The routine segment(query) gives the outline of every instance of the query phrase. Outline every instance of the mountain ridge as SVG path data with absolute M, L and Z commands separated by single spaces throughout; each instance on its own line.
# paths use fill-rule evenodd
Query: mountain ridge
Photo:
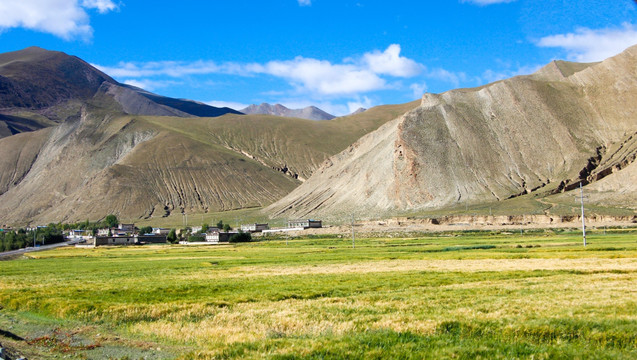
M 229 113 L 215 117 L 197 117 L 171 105 L 170 101 L 152 100 L 153 94 L 129 86 L 103 81 L 85 98 L 75 96 L 72 89 L 59 89 L 62 101 L 44 104 L 42 109 L 14 107 L 0 111 L 0 163 L 0 223 L 76 221 L 102 218 L 110 212 L 128 220 L 265 207 L 263 215 L 278 217 L 318 217 L 331 220 L 364 209 L 365 217 L 382 216 L 510 202 L 527 195 L 545 200 L 547 204 L 572 203 L 569 191 L 581 180 L 598 206 L 617 206 L 632 210 L 637 202 L 636 176 L 637 138 L 637 107 L 632 100 L 637 94 L 637 48 L 633 48 L 600 63 L 582 64 L 555 61 L 529 76 L 519 76 L 471 89 L 459 89 L 440 94 L 426 94 L 416 102 L 375 107 L 361 113 L 322 121 L 266 115 L 248 115 Z M 0 77 L 6 63 L 16 73 L 15 56 L 0 56 Z M 39 51 L 31 48 L 27 53 L 37 59 Z
M 336 117 L 314 106 L 310 106 L 300 109 L 290 109 L 280 104 L 273 105 L 266 103 L 262 103 L 259 105 L 253 104 L 239 111 L 242 113 L 247 114 L 258 114 L 279 116 L 286 117 L 293 117 L 311 120 L 330 120 Z
M 218 116 L 228 113 L 239 113 L 229 108 L 218 108 L 188 100 L 170 98 L 150 93 L 144 90 L 121 84 L 108 75 L 79 58 L 62 52 L 46 50 L 38 47 L 30 47 L 22 50 L 0 54 L 0 114 L 5 116 L 0 121 L 0 136 L 5 136 L 23 131 L 33 130 L 52 125 L 48 122 L 42 121 L 42 117 L 58 124 L 72 118 L 78 118 L 83 104 L 98 98 L 105 107 L 105 100 L 114 111 L 121 111 L 128 114 L 190 117 L 195 116 Z M 10 122 L 5 117 L 12 117 Z

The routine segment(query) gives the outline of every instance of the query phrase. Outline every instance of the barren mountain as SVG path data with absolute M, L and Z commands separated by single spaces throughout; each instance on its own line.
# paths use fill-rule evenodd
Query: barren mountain
M 270 105 L 272 104 L 263 103 L 258 105 L 253 104 L 241 110 L 242 113 L 247 114 L 260 114 L 287 117 L 293 117 L 311 120 L 330 120 L 336 117 L 314 106 L 309 106 L 302 109 L 290 109 L 280 104 Z
M 350 114 L 351 115 L 355 115 L 366 111 L 368 109 L 364 108 L 361 107 L 359 108 Z
M 210 113 L 212 107 L 194 102 L 160 97 L 140 89 L 118 84 L 77 58 L 38 49 L 28 49 L 19 54 L 11 54 L 12 61 L 22 62 L 23 71 L 31 71 L 24 54 L 36 53 L 36 58 L 51 56 L 81 64 L 73 68 L 98 79 L 92 89 L 81 95 L 72 83 L 64 90 L 64 77 L 49 75 L 49 79 L 35 80 L 35 86 L 20 78 L 29 77 L 16 70 L 11 81 L 25 88 L 31 86 L 30 99 L 41 99 L 35 95 L 46 87 L 38 82 L 59 81 L 59 96 L 48 103 L 31 103 L 2 109 L 9 115 L 2 115 L 0 146 L 0 224 L 46 223 L 64 221 L 98 220 L 111 212 L 129 220 L 164 216 L 170 213 L 203 213 L 265 206 L 279 199 L 296 187 L 330 156 L 345 148 L 359 137 L 412 108 L 418 103 L 378 107 L 363 114 L 325 122 L 261 115 L 226 114 L 218 117 L 194 117 Z M 47 61 L 43 61 L 53 74 L 59 68 Z
M 0 54 L 0 138 L 25 131 L 30 131 L 60 123 L 72 118 L 77 119 L 84 103 L 93 100 L 97 97 L 109 97 L 115 100 L 110 105 L 114 111 L 122 111 L 129 114 L 175 116 L 187 117 L 198 116 L 218 116 L 228 113 L 239 113 L 227 108 L 217 108 L 187 100 L 167 98 L 119 83 L 107 75 L 80 59 L 60 52 L 50 51 L 35 47 L 31 47 L 23 50 Z
M 521 76 L 473 89 L 459 89 L 440 94 L 425 94 L 419 107 L 410 111 L 360 139 L 347 149 L 327 160 L 306 182 L 284 198 L 264 211 L 274 216 L 297 217 L 325 217 L 354 213 L 364 216 L 379 216 L 401 212 L 448 208 L 460 205 L 497 202 L 531 193 L 546 196 L 574 189 L 581 180 L 598 204 L 618 204 L 635 209 L 637 202 L 635 160 L 637 152 L 637 62 L 637 47 L 632 47 L 621 54 L 600 63 L 582 64 L 554 61 L 531 76 Z
M 0 171 L 0 223 L 18 224 L 101 219 L 110 212 L 128 220 L 163 216 L 169 213 L 203 213 L 273 205 L 265 210 L 268 215 L 285 217 L 300 216 L 332 217 L 353 212 L 366 216 L 383 215 L 510 201 L 533 195 L 547 204 L 573 203 L 573 195 L 566 193 L 583 181 L 590 200 L 599 206 L 636 208 L 637 107 L 633 100 L 637 94 L 637 47 L 598 64 L 553 62 L 531 76 L 518 77 L 473 89 L 460 89 L 441 94 L 426 94 L 420 102 L 376 107 L 357 114 L 322 122 L 267 115 L 226 114 L 218 117 L 195 117 L 212 110 L 195 102 L 166 98 L 117 83 L 80 60 L 81 79 L 90 90 L 63 87 L 65 77 L 60 77 L 57 98 L 37 97 L 38 79 L 33 86 L 17 69 L 10 75 L 1 68 L 24 57 L 0 55 L 0 72 L 19 94 L 7 93 L 13 104 L 0 111 Z M 36 58 L 50 53 L 40 49 L 30 49 Z M 21 96 L 19 89 L 35 88 Z M 68 80 L 79 76 L 69 70 Z

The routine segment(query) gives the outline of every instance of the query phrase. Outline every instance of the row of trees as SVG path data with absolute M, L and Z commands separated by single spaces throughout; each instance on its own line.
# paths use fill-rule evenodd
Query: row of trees
M 24 229 L 20 229 L 16 231 L 10 231 L 0 232 L 0 251 L 9 251 L 23 248 L 34 245 L 34 239 L 36 245 L 45 245 L 63 242 L 64 238 L 62 230 L 57 227 L 56 224 L 50 224 L 50 226 L 38 228 L 32 231 L 27 231 Z
M 108 215 L 103 221 L 91 222 L 87 220 L 83 222 L 73 223 L 51 223 L 44 227 L 39 227 L 35 230 L 29 231 L 21 228 L 16 231 L 10 231 L 0 232 L 0 251 L 10 251 L 33 246 L 35 241 L 35 245 L 46 245 L 65 241 L 63 232 L 72 229 L 87 230 L 91 231 L 95 235 L 98 229 L 108 227 L 118 227 L 119 221 L 115 215 Z

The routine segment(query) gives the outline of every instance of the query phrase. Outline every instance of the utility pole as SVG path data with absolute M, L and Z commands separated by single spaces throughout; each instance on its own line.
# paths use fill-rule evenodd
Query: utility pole
M 583 241 L 583 245 L 586 246 L 587 245 L 586 234 L 585 220 L 584 203 L 583 186 L 581 181 L 580 184 L 580 196 L 579 196 L 581 203 L 581 211 L 582 227 Z

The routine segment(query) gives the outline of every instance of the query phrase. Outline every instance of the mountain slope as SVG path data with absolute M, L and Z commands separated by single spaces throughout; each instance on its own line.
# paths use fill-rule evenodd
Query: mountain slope
M 192 101 L 168 98 L 150 93 L 140 89 L 120 84 L 110 77 L 79 58 L 55 51 L 50 51 L 35 47 L 31 47 L 23 50 L 0 54 L 0 116 L 0 138 L 24 131 L 29 131 L 63 122 L 69 119 L 78 118 L 82 107 L 85 103 L 100 97 L 104 107 L 104 97 L 109 97 L 111 110 L 132 114 L 188 117 L 197 116 L 218 116 L 228 113 L 239 113 L 227 108 L 217 108 Z
M 362 114 L 325 122 L 257 115 L 226 115 L 214 118 L 190 118 L 126 115 L 109 110 L 111 97 L 88 102 L 80 116 L 53 127 L 0 139 L 0 223 L 79 221 L 102 218 L 111 212 L 125 219 L 134 219 L 163 216 L 169 213 L 204 213 L 265 206 L 281 198 L 300 184 L 298 178 L 309 177 L 314 169 L 328 157 L 345 148 L 358 138 L 399 114 L 417 106 L 418 102 L 374 108 Z M 97 105 L 106 104 L 106 109 Z
M 291 191 L 297 184 L 294 179 L 221 147 L 201 142 L 178 133 L 155 128 L 142 119 L 128 117 L 106 118 L 94 113 L 84 112 L 79 120 L 30 133 L 20 134 L 0 140 L 3 172 L 0 178 L 0 210 L 3 222 L 12 223 L 35 219 L 39 221 L 76 221 L 85 218 L 98 219 L 112 212 L 126 218 L 135 217 L 161 216 L 174 211 L 179 212 L 204 211 L 210 209 L 217 211 L 266 205 Z M 3 170 L 13 168 L 13 172 Z
M 271 115 L 285 117 L 293 117 L 311 120 L 330 120 L 336 117 L 314 106 L 309 106 L 302 109 L 290 109 L 280 104 L 270 105 L 272 104 L 263 103 L 259 105 L 253 104 L 241 110 L 241 113 L 248 114 L 256 114 Z
M 437 95 L 426 93 L 420 106 L 362 138 L 349 148 L 330 159 L 318 169 L 310 179 L 287 196 L 265 210 L 274 216 L 299 217 L 348 214 L 365 208 L 365 216 L 382 215 L 406 211 L 423 210 L 499 201 L 533 192 L 549 194 L 574 188 L 580 180 L 585 184 L 622 173 L 609 161 L 614 155 L 616 164 L 632 163 L 637 148 L 631 140 L 637 131 L 637 104 L 633 100 L 637 94 L 637 47 L 632 47 L 620 55 L 597 64 L 551 63 L 534 75 L 517 77 L 474 89 L 460 89 Z M 635 196 L 627 184 L 616 181 L 613 191 L 625 191 Z M 620 147 L 627 150 L 621 153 L 611 150 Z M 606 161 L 610 165 L 603 169 L 599 166 Z

